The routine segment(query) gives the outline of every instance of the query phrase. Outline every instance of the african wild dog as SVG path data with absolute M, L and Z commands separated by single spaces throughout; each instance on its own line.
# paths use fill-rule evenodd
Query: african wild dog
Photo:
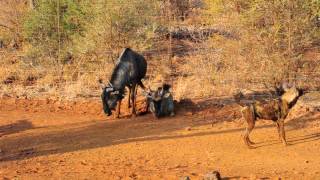
M 163 86 L 158 88 L 156 91 L 149 90 L 148 94 L 147 95 L 147 100 L 148 110 L 153 113 L 156 118 L 162 117 L 165 116 L 174 116 L 174 104 L 173 97 L 170 91 L 170 85 L 166 84 L 163 84 Z
M 298 99 L 302 95 L 302 91 L 299 90 L 294 86 L 290 88 L 284 86 L 280 92 L 278 88 L 278 92 L 281 94 L 279 98 L 267 101 L 256 101 L 249 104 L 243 105 L 240 101 L 243 96 L 241 92 L 235 95 L 234 96 L 235 100 L 238 104 L 242 106 L 241 111 L 243 117 L 247 123 L 247 127 L 243 139 L 246 145 L 251 149 L 254 143 L 250 140 L 249 136 L 253 129 L 255 125 L 256 120 L 259 119 L 271 120 L 275 122 L 278 130 L 279 137 L 284 145 L 287 145 L 284 126 L 284 121 L 288 114 L 290 109 L 294 106 Z

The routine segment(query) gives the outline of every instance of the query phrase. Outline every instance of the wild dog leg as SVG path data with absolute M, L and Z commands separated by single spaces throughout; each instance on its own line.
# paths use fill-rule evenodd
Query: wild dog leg
M 248 123 L 248 125 L 245 132 L 244 138 L 245 144 L 248 146 L 252 146 L 250 145 L 256 144 L 250 140 L 249 136 L 253 129 L 255 125 L 255 123 Z
M 280 125 L 278 121 L 274 122 L 276 123 L 278 134 L 280 141 L 281 139 L 281 134 L 280 129 Z
M 243 139 L 246 145 L 249 147 L 254 144 L 250 139 L 249 136 L 253 129 L 255 125 L 255 118 L 253 108 L 252 106 L 248 107 L 245 107 L 241 110 L 242 114 L 242 115 L 247 123 L 247 127 L 245 133 L 243 137 Z
M 280 134 L 283 145 L 287 145 L 285 133 L 284 124 L 284 119 L 279 119 L 278 122 L 279 124 Z

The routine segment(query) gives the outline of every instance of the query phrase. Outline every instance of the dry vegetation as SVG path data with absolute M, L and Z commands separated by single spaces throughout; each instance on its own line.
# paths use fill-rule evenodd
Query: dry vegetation
M 236 89 L 260 90 L 272 87 L 275 82 L 286 81 L 294 82 L 305 88 L 312 89 L 319 88 L 318 82 L 320 66 L 319 49 L 320 34 L 319 25 L 319 1 L 277 1 L 272 4 L 267 1 L 246 1 L 238 0 L 226 1 L 216 0 L 212 1 L 200 0 L 145 1 L 137 0 L 127 3 L 117 0 L 107 1 L 92 1 L 88 0 L 76 1 L 63 0 L 46 3 L 42 0 L 31 1 L 5 0 L 0 2 L 0 83 L 0 96 L 14 96 L 30 98 L 52 96 L 64 99 L 73 99 L 79 97 L 99 97 L 99 87 L 96 82 L 100 78 L 108 79 L 118 55 L 123 47 L 129 46 L 145 55 L 149 63 L 148 76 L 145 81 L 148 86 L 155 87 L 165 81 L 173 84 L 176 99 L 229 95 Z M 34 2 L 32 7 L 29 2 Z
M 178 179 L 187 175 L 192 179 L 203 179 L 204 173 L 218 170 L 224 179 L 319 179 L 320 148 L 320 107 L 320 0 L 129 0 L 0 0 L 0 179 L 97 179 L 107 177 L 111 179 Z M 154 120 L 151 113 L 133 118 L 126 102 L 122 103 L 120 120 L 105 116 L 99 98 L 101 90 L 97 82 L 101 77 L 105 81 L 109 78 L 117 58 L 124 47 L 129 47 L 143 54 L 148 62 L 148 71 L 144 83 L 154 89 L 164 82 L 172 84 L 174 97 L 178 102 L 176 108 L 176 116 Z M 272 121 L 258 121 L 252 138 L 257 144 L 257 149 L 247 150 L 241 139 L 244 122 L 231 94 L 240 89 L 247 95 L 244 100 L 251 100 L 262 96 L 267 100 L 265 91 L 282 81 L 293 82 L 304 89 L 317 91 L 303 95 L 286 118 L 286 129 L 289 146 L 283 147 L 279 144 Z M 137 110 L 142 113 L 146 110 L 145 97 L 139 96 L 137 102 Z

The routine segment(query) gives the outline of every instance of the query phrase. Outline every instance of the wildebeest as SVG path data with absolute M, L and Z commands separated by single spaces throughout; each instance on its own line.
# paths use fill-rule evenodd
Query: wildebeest
M 174 104 L 173 97 L 170 91 L 170 88 L 171 86 L 167 84 L 163 84 L 163 86 L 158 88 L 156 91 L 149 90 L 147 97 L 148 110 L 153 113 L 156 118 L 162 117 L 165 116 L 174 116 Z
M 125 93 L 125 87 L 129 87 L 128 107 L 131 107 L 130 102 L 131 99 L 132 107 L 132 114 L 136 116 L 136 96 L 137 84 L 144 89 L 146 89 L 141 80 L 145 77 L 147 69 L 147 62 L 143 56 L 134 51 L 129 48 L 125 48 L 123 52 L 122 52 L 114 69 L 110 80 L 107 85 L 103 85 L 101 79 L 100 81 L 103 91 L 101 95 L 103 107 L 104 112 L 109 116 L 112 114 L 111 110 L 114 110 L 118 101 L 118 106 L 116 116 L 118 118 L 120 114 L 121 101 L 124 97 Z
M 287 87 L 283 87 L 283 90 L 277 92 L 281 95 L 279 98 L 267 101 L 256 101 L 252 103 L 244 105 L 239 102 L 243 96 L 241 92 L 235 95 L 234 97 L 237 103 L 242 106 L 241 111 L 242 115 L 246 122 L 247 126 L 243 139 L 246 145 L 251 149 L 254 143 L 249 139 L 249 135 L 252 131 L 255 125 L 256 120 L 259 119 L 271 120 L 275 122 L 278 130 L 279 137 L 284 145 L 287 145 L 285 134 L 284 125 L 284 121 L 288 114 L 290 109 L 292 108 L 302 94 L 303 93 L 294 86 L 289 88 Z

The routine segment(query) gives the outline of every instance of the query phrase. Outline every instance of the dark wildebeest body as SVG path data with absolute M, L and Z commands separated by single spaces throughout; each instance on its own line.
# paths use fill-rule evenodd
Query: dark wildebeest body
M 255 125 L 256 120 L 260 119 L 271 120 L 275 122 L 277 126 L 278 133 L 284 145 L 287 145 L 285 134 L 284 125 L 284 121 L 288 114 L 290 110 L 297 101 L 299 97 L 302 93 L 298 91 L 298 89 L 294 87 L 288 89 L 284 89 L 283 93 L 280 98 L 269 101 L 257 101 L 251 104 L 245 105 L 244 106 L 240 104 L 240 99 L 243 95 L 241 93 L 234 96 L 237 103 L 239 103 L 242 107 L 241 112 L 243 117 L 247 123 L 247 127 L 245 132 L 244 139 L 245 143 L 250 149 L 254 143 L 250 140 L 249 135 L 252 131 Z
M 169 92 L 170 86 L 170 85 L 165 84 L 161 87 L 160 87 L 155 91 L 150 91 L 148 95 L 148 108 L 154 115 L 157 118 L 165 116 L 173 116 L 174 114 L 174 104 L 173 97 L 170 91 Z
M 126 48 L 122 53 L 113 71 L 110 82 L 107 86 L 103 87 L 103 91 L 101 96 L 103 105 L 104 112 L 109 116 L 112 114 L 111 110 L 114 110 L 119 101 L 117 110 L 116 117 L 119 117 L 120 113 L 121 100 L 124 98 L 125 92 L 125 87 L 128 87 L 129 89 L 128 107 L 130 107 L 130 98 L 132 105 L 132 114 L 135 115 L 136 113 L 135 105 L 137 85 L 140 85 L 144 90 L 145 88 L 141 80 L 145 77 L 147 69 L 147 62 L 143 56 L 133 51 L 129 48 Z

